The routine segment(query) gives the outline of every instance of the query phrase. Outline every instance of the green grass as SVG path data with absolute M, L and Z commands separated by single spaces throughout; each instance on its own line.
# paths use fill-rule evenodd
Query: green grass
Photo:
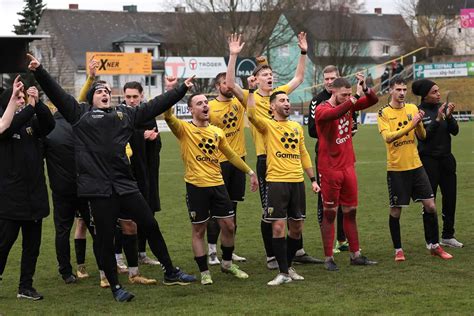
M 284 314 L 288 315 L 323 314 L 473 314 L 474 273 L 472 268 L 474 231 L 474 218 L 472 214 L 474 181 L 474 123 L 462 123 L 460 134 L 453 140 L 453 148 L 458 164 L 458 180 L 457 237 L 467 245 L 464 249 L 448 250 L 456 257 L 450 261 L 444 261 L 430 256 L 424 246 L 421 212 L 418 204 L 405 209 L 401 220 L 402 238 L 407 261 L 395 264 L 388 226 L 388 199 L 385 168 L 385 148 L 375 126 L 361 126 L 355 140 L 359 186 L 359 201 L 358 217 L 360 241 L 364 254 L 379 261 L 379 265 L 372 267 L 350 267 L 347 252 L 334 255 L 341 270 L 335 273 L 326 272 L 321 265 L 297 266 L 297 270 L 306 280 L 271 289 L 265 284 L 276 275 L 265 268 L 265 260 L 259 227 L 260 211 L 258 194 L 248 192 L 246 202 L 239 203 L 237 253 L 248 258 L 248 262 L 239 265 L 251 275 L 248 280 L 237 280 L 220 272 L 218 267 L 212 267 L 214 285 L 204 287 L 197 283 L 186 287 L 147 286 L 128 285 L 125 276 L 120 277 L 124 285 L 136 295 L 136 300 L 127 304 L 114 303 L 110 290 L 99 289 L 98 274 L 94 269 L 90 238 L 88 243 L 87 262 L 92 278 L 72 285 L 65 285 L 57 272 L 54 248 L 54 228 L 51 215 L 44 222 L 41 252 L 38 262 L 34 285 L 45 297 L 44 301 L 33 302 L 16 300 L 21 248 L 21 236 L 12 250 L 0 286 L 0 315 L 39 314 L 47 315 L 112 314 L 196 314 L 200 315 L 219 314 Z M 157 216 L 174 262 L 186 271 L 198 274 L 191 248 L 191 232 L 184 199 L 183 167 L 176 141 L 170 133 L 163 133 L 163 144 L 161 174 L 161 196 L 163 210 Z M 307 190 L 307 216 L 304 237 L 305 250 L 312 255 L 322 257 L 322 246 L 316 215 L 316 197 Z M 149 277 L 162 278 L 162 272 L 157 267 L 141 267 L 141 273 Z M 248 136 L 248 163 L 255 167 L 253 147 Z M 307 146 L 313 157 L 314 141 L 308 137 Z

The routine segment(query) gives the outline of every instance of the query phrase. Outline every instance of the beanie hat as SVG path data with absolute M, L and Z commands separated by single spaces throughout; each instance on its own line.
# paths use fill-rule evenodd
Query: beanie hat
M 428 94 L 431 89 L 436 83 L 428 79 L 421 79 L 414 82 L 413 81 L 412 88 L 412 92 L 416 95 L 420 96 L 423 98 Z
M 106 89 L 110 96 L 111 92 L 110 89 L 104 83 L 100 82 L 95 82 L 88 92 L 86 97 L 88 104 L 92 105 L 93 100 L 93 96 L 96 90 L 101 89 Z

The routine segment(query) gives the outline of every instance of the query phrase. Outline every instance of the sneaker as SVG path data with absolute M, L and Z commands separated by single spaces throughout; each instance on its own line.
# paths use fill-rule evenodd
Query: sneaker
M 106 277 L 102 278 L 100 280 L 100 287 L 103 288 L 109 288 L 110 286 L 110 284 Z
M 337 271 L 339 270 L 333 258 L 329 259 L 324 262 L 324 267 L 325 265 L 326 270 L 331 271 Z
M 464 247 L 463 243 L 459 242 L 456 238 L 452 237 L 454 238 L 445 239 L 441 239 L 441 240 L 440 244 L 444 246 L 455 248 L 462 248 Z
M 294 263 L 303 264 L 323 264 L 324 262 L 324 260 L 318 259 L 311 256 L 306 253 L 300 256 L 295 256 L 293 260 Z
M 304 277 L 298 274 L 293 267 L 290 267 L 288 271 L 288 274 L 293 281 L 300 281 L 304 280 Z
M 208 258 L 209 265 L 213 266 L 215 265 L 219 265 L 220 263 L 219 259 L 217 257 L 217 253 L 215 252 L 213 252 L 209 254 L 209 260 Z
M 211 279 L 211 274 L 208 272 L 202 272 L 201 275 L 201 284 L 204 285 L 209 285 L 213 284 L 212 277 Z
M 237 262 L 246 262 L 247 259 L 244 257 L 238 256 L 237 254 L 233 253 L 232 256 L 232 261 Z
M 174 272 L 169 275 L 165 274 L 163 283 L 166 285 L 187 285 L 191 283 L 196 281 L 196 279 L 194 276 L 186 274 L 178 268 L 176 268 Z
M 160 262 L 157 260 L 155 260 L 145 255 L 146 256 L 140 257 L 139 255 L 138 263 L 142 265 L 160 265 Z
M 275 257 L 273 257 L 269 260 L 267 260 L 267 268 L 270 270 L 275 270 L 279 268 L 278 262 L 277 261 Z
M 128 274 L 128 268 L 123 261 L 123 259 L 119 259 L 118 261 L 117 259 L 117 272 L 120 274 Z
M 140 275 L 141 274 L 135 274 L 137 275 L 129 276 L 129 281 L 131 284 L 135 284 L 152 285 L 157 284 L 157 280 L 153 279 L 149 279 Z
M 65 283 L 65 284 L 69 284 L 76 283 L 77 279 L 75 275 L 73 274 L 69 274 L 71 275 L 63 275 L 62 277 Z
M 135 296 L 131 293 L 127 291 L 122 288 L 120 288 L 118 289 L 112 293 L 114 298 L 117 302 L 128 302 L 132 300 Z
M 350 258 L 350 265 L 364 266 L 367 265 L 376 265 L 378 262 L 371 260 L 364 256 L 361 255 L 355 258 Z
M 347 240 L 342 242 L 336 241 L 335 250 L 336 248 L 339 252 L 344 251 L 348 251 L 349 249 L 349 244 Z
M 396 251 L 395 254 L 395 259 L 393 259 L 397 262 L 404 261 L 406 260 L 404 254 L 403 250 L 399 249 L 401 250 Z
M 236 278 L 241 279 L 246 279 L 249 277 L 248 274 L 243 271 L 239 269 L 239 266 L 235 264 L 230 264 L 232 265 L 228 268 L 226 268 L 221 265 L 221 270 L 222 272 L 231 274 L 235 276 Z
M 432 256 L 437 256 L 445 260 L 448 260 L 453 258 L 453 256 L 445 251 L 444 250 L 439 244 L 436 244 L 435 246 L 434 244 L 430 250 Z
M 38 300 L 42 300 L 44 297 L 40 294 L 33 288 L 29 288 L 31 289 L 19 289 L 18 293 L 17 294 L 17 298 L 21 298 L 28 299 L 35 301 Z
M 279 273 L 275 278 L 267 283 L 267 285 L 271 286 L 275 286 L 292 282 L 292 278 L 288 275 L 287 274 Z
M 80 279 L 84 279 L 89 278 L 89 275 L 87 271 L 86 272 L 86 268 L 85 264 L 79 264 L 77 267 L 77 278 Z

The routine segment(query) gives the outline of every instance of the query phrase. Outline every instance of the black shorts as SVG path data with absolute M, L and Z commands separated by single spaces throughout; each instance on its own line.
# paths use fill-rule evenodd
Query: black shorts
M 291 182 L 267 182 L 268 204 L 264 216 L 265 219 L 270 221 L 291 219 L 296 220 L 305 220 L 306 209 L 305 188 L 304 182 L 289 183 Z
M 225 185 L 230 197 L 231 201 L 243 201 L 245 197 L 246 174 L 237 168 L 228 161 L 220 163 L 223 178 Z M 245 161 L 245 156 L 241 159 Z
M 387 180 L 389 195 L 389 201 L 390 207 L 407 207 L 410 202 L 410 197 L 415 202 L 435 198 L 427 175 L 423 167 L 420 167 L 412 170 L 402 171 L 387 171 Z
M 232 203 L 229 197 L 229 195 L 224 185 L 208 187 L 198 187 L 189 183 L 186 183 L 186 202 L 188 207 L 188 211 L 190 219 L 193 224 L 205 223 L 211 217 L 219 219 L 220 218 L 226 218 L 233 217 L 235 214 Z

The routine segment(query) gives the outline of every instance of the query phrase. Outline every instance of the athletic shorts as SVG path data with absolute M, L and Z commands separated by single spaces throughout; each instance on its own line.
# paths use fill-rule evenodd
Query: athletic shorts
M 334 208 L 340 205 L 343 206 L 354 207 L 358 205 L 358 201 L 357 178 L 355 169 L 352 165 L 344 170 L 319 170 L 319 175 L 322 199 L 324 208 Z
M 265 211 L 264 218 L 269 221 L 290 219 L 297 220 L 304 220 L 306 212 L 306 203 L 304 182 L 298 182 L 294 183 L 288 182 L 267 182 L 268 205 Z
M 410 202 L 410 197 L 415 202 L 435 198 L 427 175 L 423 166 L 415 169 L 404 171 L 387 171 L 387 180 L 389 196 L 389 203 L 390 207 L 407 207 Z
M 229 197 L 229 195 L 224 185 L 208 187 L 198 187 L 190 183 L 186 183 L 186 202 L 190 219 L 193 224 L 205 223 L 211 217 L 219 219 L 220 218 L 226 218 L 233 217 L 235 214 L 232 203 Z
M 243 201 L 245 196 L 246 174 L 237 168 L 228 161 L 220 163 L 223 179 L 225 183 L 225 186 L 229 194 L 231 201 Z M 245 157 L 241 159 L 245 161 Z

